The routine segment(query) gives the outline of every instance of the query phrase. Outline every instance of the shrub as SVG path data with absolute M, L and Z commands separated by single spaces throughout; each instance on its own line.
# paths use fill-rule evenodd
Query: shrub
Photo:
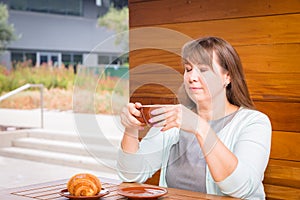
M 88 113 L 100 113 L 111 114 L 116 113 L 121 109 L 125 102 L 128 102 L 129 88 L 128 79 L 121 79 L 117 77 L 113 77 L 101 72 L 96 73 L 88 68 L 81 68 L 80 75 L 75 78 L 73 71 L 63 68 L 55 68 L 46 66 L 38 67 L 26 67 L 19 65 L 14 70 L 9 71 L 5 67 L 0 67 L 0 93 L 8 92 L 21 86 L 27 83 L 38 84 L 43 84 L 46 88 L 44 92 L 44 107 L 50 109 L 69 110 L 73 109 L 77 112 Z M 34 91 L 33 90 L 26 91 L 0 102 L 0 107 L 6 108 L 29 109 L 37 107 L 34 102 L 39 102 L 39 96 L 38 91 Z M 95 100 L 89 105 L 86 103 L 89 102 L 87 98 L 92 98 Z M 74 83 L 76 84 L 76 90 L 73 90 Z M 74 106 L 74 93 L 76 101 Z
M 0 66 L 0 95 L 4 92 L 8 92 L 17 88 L 27 83 L 36 84 L 43 84 L 46 89 L 56 88 L 67 89 L 73 85 L 74 81 L 74 76 L 73 71 L 63 68 L 55 68 L 47 66 L 35 67 L 23 67 L 20 63 L 16 68 L 10 71 L 6 70 L 3 66 Z

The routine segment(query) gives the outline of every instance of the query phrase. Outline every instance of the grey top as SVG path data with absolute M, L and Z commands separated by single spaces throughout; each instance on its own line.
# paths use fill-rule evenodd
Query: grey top
M 180 130 L 179 139 L 178 143 L 174 144 L 171 148 L 166 173 L 166 180 L 168 187 L 177 188 L 194 191 L 206 193 L 206 162 L 199 144 L 196 138 L 193 134 Z M 236 113 L 235 112 L 222 118 L 217 120 L 211 121 L 209 123 L 216 134 L 226 126 L 232 119 Z

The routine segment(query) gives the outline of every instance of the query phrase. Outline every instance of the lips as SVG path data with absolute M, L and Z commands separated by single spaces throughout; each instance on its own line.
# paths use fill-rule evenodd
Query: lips
M 201 87 L 189 87 L 189 91 L 192 93 L 197 94 L 197 93 L 201 93 L 205 90 Z
M 202 90 L 204 88 L 200 87 L 189 87 L 190 90 Z

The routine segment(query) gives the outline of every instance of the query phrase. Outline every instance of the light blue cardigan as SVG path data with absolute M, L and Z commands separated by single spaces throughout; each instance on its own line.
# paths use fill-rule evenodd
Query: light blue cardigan
M 266 199 L 262 182 L 264 177 L 264 172 L 268 163 L 271 144 L 271 133 L 272 133 L 270 121 L 266 115 L 258 111 L 241 108 L 234 117 L 218 134 L 219 139 L 238 157 L 238 165 L 231 175 L 221 182 L 215 182 L 212 177 L 207 166 L 206 183 L 206 189 L 208 194 L 227 195 L 234 197 L 246 199 Z M 119 177 L 126 182 L 144 182 L 154 174 L 157 170 L 161 169 L 160 180 L 160 186 L 167 187 L 165 175 L 171 146 L 178 142 L 180 130 L 176 128 L 171 129 L 162 133 L 159 128 L 151 128 L 146 137 L 140 143 L 139 150 L 133 154 L 125 153 L 120 147 L 118 158 L 117 168 Z

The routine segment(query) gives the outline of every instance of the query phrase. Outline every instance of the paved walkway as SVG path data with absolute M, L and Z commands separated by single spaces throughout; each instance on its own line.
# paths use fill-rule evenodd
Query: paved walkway
M 75 168 L 43 163 L 4 157 L 0 157 L 0 189 L 15 187 L 61 179 L 68 178 L 77 173 L 84 172 L 89 172 L 99 176 L 106 176 L 106 174 L 96 171 Z M 70 112 L 44 111 L 44 128 L 48 130 L 53 130 L 67 132 L 71 132 L 77 134 L 83 131 L 95 130 L 103 132 L 108 137 L 120 138 L 122 135 L 122 127 L 119 123 L 118 117 L 106 115 L 87 115 L 83 114 L 75 115 Z M 24 110 L 4 109 L 0 109 L 0 125 L 4 126 L 33 127 L 40 127 L 40 110 Z M 110 178 L 117 178 L 117 174 L 115 176 Z
M 43 163 L 24 160 L 4 157 L 0 157 L 0 190 L 7 188 L 17 187 L 40 183 L 62 179 L 67 179 L 74 175 L 74 174 L 81 173 L 85 172 L 94 174 L 98 176 L 101 176 L 118 179 L 117 175 L 113 176 L 110 174 L 108 174 L 97 171 L 69 167 Z
M 87 114 L 75 114 L 71 112 L 45 111 L 44 112 L 44 121 L 43 125 L 45 129 L 50 130 L 54 130 L 72 132 L 77 132 L 84 124 L 84 127 L 90 127 L 94 125 L 97 125 L 100 130 L 104 133 L 113 134 L 109 137 L 121 137 L 122 133 L 122 127 L 119 121 L 119 116 L 105 115 L 97 114 L 99 115 Z M 39 109 L 31 110 L 0 109 L 0 125 L 10 126 L 27 127 L 32 127 L 41 128 L 41 113 Z M 94 124 L 95 121 L 97 124 Z

